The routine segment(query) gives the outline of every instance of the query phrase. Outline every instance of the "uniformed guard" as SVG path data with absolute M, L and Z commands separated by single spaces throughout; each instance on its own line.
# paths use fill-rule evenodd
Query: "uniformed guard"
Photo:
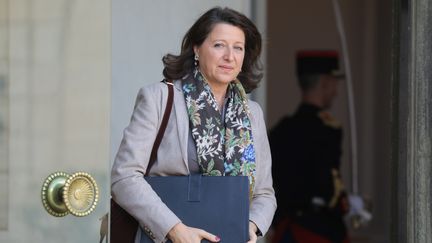
M 339 70 L 337 51 L 307 50 L 309 51 L 299 51 L 296 56 L 298 81 L 302 92 L 302 101 L 295 113 L 291 116 L 283 118 L 270 132 L 270 143 L 272 152 L 274 185 L 278 202 L 278 208 L 274 222 L 275 233 L 272 238 L 272 243 L 345 243 L 349 242 L 347 231 L 343 218 L 348 209 L 347 199 L 340 173 L 340 166 L 342 131 L 340 123 L 327 111 L 337 94 L 338 81 L 343 77 Z

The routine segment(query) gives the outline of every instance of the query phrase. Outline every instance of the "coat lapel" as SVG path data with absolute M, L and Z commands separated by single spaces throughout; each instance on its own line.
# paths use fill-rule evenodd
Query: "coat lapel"
M 175 90 L 174 101 L 174 106 L 178 131 L 178 136 L 183 160 L 189 171 L 188 162 L 188 157 L 187 150 L 189 134 L 189 119 L 187 114 L 186 105 L 181 85 L 181 80 L 175 80 L 174 83 Z

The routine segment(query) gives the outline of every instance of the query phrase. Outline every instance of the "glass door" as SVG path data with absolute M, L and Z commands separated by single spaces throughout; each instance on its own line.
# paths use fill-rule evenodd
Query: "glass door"
M 94 0 L 0 0 L 0 242 L 99 242 L 100 219 L 108 210 L 109 195 L 110 117 L 111 93 L 110 62 L 110 1 Z M 63 217 L 54 217 L 45 210 L 41 200 L 41 189 L 45 179 L 52 173 L 60 171 L 70 174 L 80 171 L 89 173 L 96 181 L 99 191 L 99 202 L 92 213 L 83 217 L 77 217 L 70 214 Z M 79 192 L 73 195 L 80 198 Z

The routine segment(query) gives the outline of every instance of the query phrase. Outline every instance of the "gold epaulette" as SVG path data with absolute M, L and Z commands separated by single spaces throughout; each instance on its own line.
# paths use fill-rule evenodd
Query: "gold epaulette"
M 325 111 L 321 111 L 318 115 L 321 120 L 322 120 L 324 124 L 333 128 L 337 129 L 341 128 L 341 123 L 330 114 L 329 112 Z

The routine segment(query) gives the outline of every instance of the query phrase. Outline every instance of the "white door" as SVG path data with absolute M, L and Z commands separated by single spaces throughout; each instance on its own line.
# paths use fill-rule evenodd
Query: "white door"
M 111 42 L 110 1 L 96 0 L 0 0 L 0 242 L 99 242 L 99 233 L 100 219 L 108 210 L 110 149 L 109 145 L 111 92 L 110 62 Z M 92 175 L 99 187 L 99 203 L 90 215 L 83 217 L 68 215 L 64 217 L 54 217 L 46 212 L 41 201 L 41 187 L 46 177 L 57 170 L 71 174 L 78 171 L 83 171 Z

